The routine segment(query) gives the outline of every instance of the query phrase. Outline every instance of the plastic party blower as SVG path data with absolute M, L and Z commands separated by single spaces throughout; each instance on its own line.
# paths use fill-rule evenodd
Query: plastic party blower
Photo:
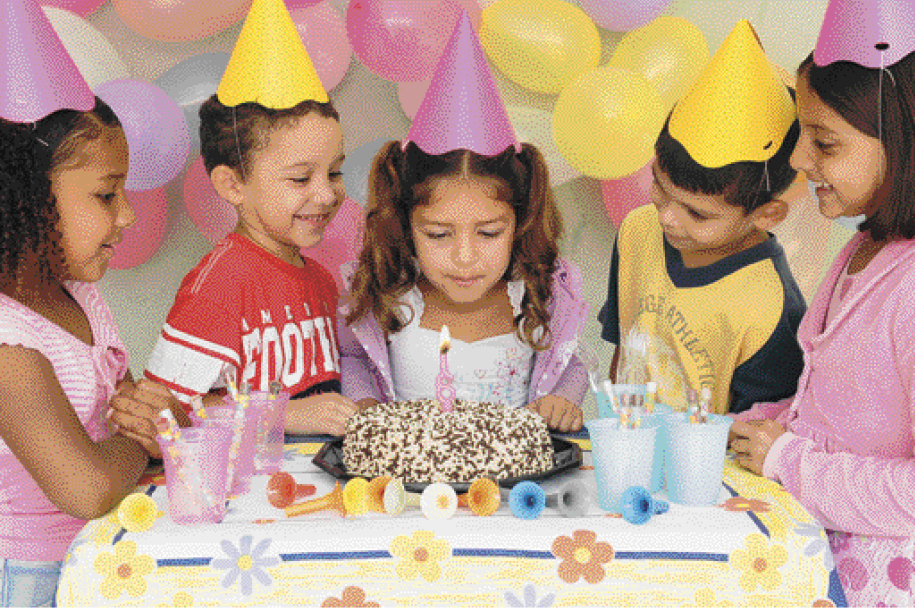
M 267 497 L 271 505 L 277 508 L 284 509 L 298 500 L 312 495 L 316 493 L 316 487 L 311 484 L 297 484 L 294 479 L 289 473 L 283 471 L 272 474 L 267 486 Z
M 508 494 L 508 503 L 510 511 L 515 517 L 523 519 L 535 519 L 539 517 L 546 505 L 546 500 L 545 493 L 539 485 L 531 481 L 524 481 L 515 485 Z
M 467 493 L 458 494 L 458 505 L 469 508 L 475 515 L 482 516 L 488 516 L 493 514 L 499 507 L 501 500 L 501 494 L 498 485 L 490 479 L 486 478 L 481 478 L 474 481 L 470 486 Z
M 582 517 L 586 514 L 589 503 L 589 497 L 587 489 L 583 483 L 574 480 L 566 483 L 559 488 L 558 492 L 547 495 L 545 503 L 547 507 L 557 509 L 564 517 L 577 518 Z
M 316 498 L 300 503 L 293 504 L 285 508 L 287 517 L 293 517 L 301 515 L 313 513 L 325 510 L 336 510 L 341 516 L 345 516 L 346 512 L 343 500 L 342 489 L 338 481 L 331 492 L 320 497 Z
M 345 485 L 343 491 L 343 500 L 345 509 L 347 515 L 358 516 L 365 514 L 368 510 L 368 502 L 367 497 L 368 481 L 360 476 L 349 480 Z
M 385 507 L 384 498 L 387 488 L 393 479 L 391 476 L 379 476 L 371 480 L 368 485 L 367 492 L 368 510 L 375 512 L 387 512 Z
M 665 501 L 661 501 L 653 499 L 647 490 L 640 486 L 631 486 L 624 493 L 621 499 L 621 512 L 624 519 L 630 523 L 637 525 L 645 524 L 653 515 L 662 514 L 669 510 L 669 503 Z

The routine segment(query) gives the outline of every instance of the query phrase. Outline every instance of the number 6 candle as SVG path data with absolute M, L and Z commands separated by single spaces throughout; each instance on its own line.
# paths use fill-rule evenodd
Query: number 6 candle
M 447 326 L 443 324 L 440 334 L 440 371 L 436 378 L 436 395 L 441 407 L 444 412 L 451 412 L 453 408 L 454 400 L 456 394 L 453 385 L 453 377 L 448 370 L 447 359 L 447 354 L 450 348 L 450 334 Z

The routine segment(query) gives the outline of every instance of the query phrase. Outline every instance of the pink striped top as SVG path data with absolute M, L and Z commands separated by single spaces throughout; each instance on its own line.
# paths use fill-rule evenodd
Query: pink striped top
M 0 292 L 0 344 L 19 345 L 38 351 L 50 361 L 60 384 L 89 436 L 96 442 L 108 437 L 105 414 L 116 384 L 127 372 L 127 356 L 108 306 L 95 286 L 91 284 L 68 282 L 66 286 L 88 316 L 95 344 L 91 347 L 57 325 Z M 0 557 L 36 561 L 57 561 L 63 559 L 71 541 L 86 522 L 62 512 L 50 501 L 4 442 L 0 439 Z

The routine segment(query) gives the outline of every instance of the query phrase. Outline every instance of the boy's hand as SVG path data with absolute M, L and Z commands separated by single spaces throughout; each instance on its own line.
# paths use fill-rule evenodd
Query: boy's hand
M 785 432 L 785 428 L 774 420 L 755 420 L 746 422 L 734 421 L 730 429 L 734 437 L 730 444 L 735 453 L 737 462 L 745 468 L 759 475 L 763 475 L 763 467 L 767 454 L 776 440 Z
M 286 423 L 286 431 L 291 433 L 310 434 L 328 434 L 336 436 L 344 435 L 346 421 L 354 414 L 359 411 L 359 406 L 349 399 L 338 393 L 323 393 L 291 401 L 287 406 Z
M 554 395 L 547 395 L 527 405 L 529 409 L 540 415 L 545 421 L 550 429 L 565 433 L 579 431 L 583 424 L 583 413 L 580 407 L 565 399 Z
M 134 385 L 126 382 L 119 383 L 117 393 L 112 397 L 108 414 L 109 422 L 117 425 L 119 433 L 139 442 L 152 457 L 161 457 L 156 438 L 157 434 L 156 423 L 161 410 L 170 408 L 180 426 L 190 426 L 190 421 L 181 405 L 168 389 L 147 379 L 142 379 Z

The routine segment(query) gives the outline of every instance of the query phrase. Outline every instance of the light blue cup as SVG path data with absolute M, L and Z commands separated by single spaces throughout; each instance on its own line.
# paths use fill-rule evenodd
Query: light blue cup
M 640 428 L 632 429 L 619 429 L 619 419 L 609 418 L 598 418 L 585 423 L 590 435 L 591 449 L 597 492 L 597 502 L 602 510 L 620 514 L 620 501 L 625 491 L 631 486 L 649 487 L 654 463 L 655 445 L 657 433 L 657 421 L 644 421 Z
M 707 423 L 689 423 L 687 414 L 682 413 L 667 417 L 671 422 L 668 432 L 666 463 L 666 487 L 668 499 L 679 504 L 698 506 L 707 506 L 716 504 L 720 495 L 728 434 L 732 419 L 726 416 L 710 414 Z
M 613 391 L 616 397 L 617 403 L 622 404 L 622 396 L 632 394 L 639 395 L 643 397 L 647 391 L 645 385 L 635 384 L 613 384 Z M 602 418 L 606 418 L 618 416 L 613 410 L 611 400 L 604 390 L 594 393 L 592 388 L 598 407 L 598 415 Z

